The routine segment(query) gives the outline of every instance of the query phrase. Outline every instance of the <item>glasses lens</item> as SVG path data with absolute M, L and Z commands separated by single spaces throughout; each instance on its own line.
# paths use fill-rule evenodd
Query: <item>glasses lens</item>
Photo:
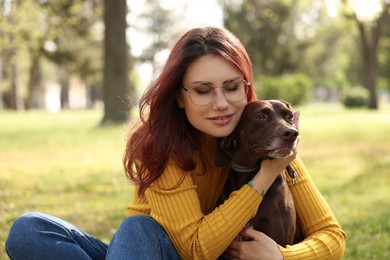
M 215 94 L 215 89 L 208 81 L 203 83 L 198 83 L 193 85 L 189 91 L 189 95 L 192 102 L 196 105 L 202 106 L 203 105 L 207 105 L 212 102 Z M 242 100 L 246 98 L 248 90 L 248 84 L 245 80 L 241 79 L 234 79 L 225 83 L 222 88 L 226 99 L 232 102 L 237 102 Z
M 240 79 L 236 79 L 226 83 L 223 87 L 225 96 L 229 101 L 236 102 L 240 101 L 246 98 L 247 92 L 247 84 L 244 80 Z
M 190 98 L 193 103 L 197 105 L 205 105 L 209 104 L 212 100 L 214 95 L 214 89 L 210 84 L 204 83 L 200 83 L 202 84 L 197 84 L 192 86 L 190 93 Z

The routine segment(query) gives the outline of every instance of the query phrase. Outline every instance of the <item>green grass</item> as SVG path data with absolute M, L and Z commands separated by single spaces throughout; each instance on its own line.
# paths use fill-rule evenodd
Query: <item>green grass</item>
M 97 127 L 102 115 L 99 111 L 68 111 L 57 114 L 38 112 L 17 113 L 13 112 L 0 112 L 0 259 L 7 259 L 4 249 L 4 242 L 11 224 L 18 215 L 28 211 L 39 211 L 55 215 L 65 219 L 108 243 L 124 216 L 124 211 L 133 191 L 124 174 L 121 160 L 125 143 L 126 126 Z M 343 259 L 390 259 L 390 254 L 390 145 L 390 109 L 386 108 L 376 112 L 363 110 L 346 110 L 337 106 L 311 106 L 302 107 L 300 155 L 314 180 L 333 210 L 337 218 L 348 235 L 347 248 Z
M 354 110 L 347 111 L 339 107 L 305 107 L 302 112 L 300 155 L 314 180 L 331 207 L 348 236 L 346 252 L 343 259 L 390 259 L 390 137 L 390 112 L 389 108 L 378 111 Z
M 121 160 L 124 149 L 126 128 L 122 126 L 99 128 L 97 126 L 102 115 L 97 111 L 79 111 L 77 112 L 63 112 L 56 114 L 41 112 L 16 113 L 10 112 L 0 112 L 0 243 L 0 259 L 6 259 L 4 248 L 4 242 L 7 236 L 8 230 L 15 217 L 27 211 L 38 211 L 56 215 L 69 221 L 97 236 L 108 243 L 124 216 L 124 210 L 131 198 L 132 190 L 124 174 Z

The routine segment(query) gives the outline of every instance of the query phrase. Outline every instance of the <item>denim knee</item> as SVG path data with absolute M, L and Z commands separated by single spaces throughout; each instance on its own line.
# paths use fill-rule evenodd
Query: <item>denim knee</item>
M 122 221 L 121 228 L 122 228 L 128 232 L 131 233 L 135 234 L 139 237 L 144 237 L 146 238 L 160 240 L 161 238 L 165 239 L 165 238 L 169 239 L 169 238 L 165 231 L 156 220 L 149 216 L 141 215 L 137 215 L 126 218 L 123 222 Z
M 11 227 L 8 237 L 5 244 L 8 254 L 12 255 L 12 252 L 17 252 L 22 249 L 25 250 L 34 243 L 32 243 L 36 238 L 36 234 L 37 234 L 36 230 L 37 222 L 39 222 L 39 213 L 30 212 L 32 213 L 27 213 L 18 217 L 14 222 Z
M 73 225 L 63 220 L 53 216 L 37 212 L 27 213 L 17 218 L 11 228 L 6 244 L 6 249 L 8 254 L 11 259 L 21 259 L 25 260 L 30 259 L 99 259 L 105 259 L 107 245 L 79 229 Z
M 109 247 L 107 259 L 175 259 L 179 259 L 179 256 L 169 237 L 163 228 L 151 216 L 136 215 L 127 218 L 122 222 Z
M 135 215 L 125 219 L 121 224 L 121 226 L 123 226 L 127 229 L 136 229 L 137 231 L 141 229 L 146 229 L 149 227 L 151 227 L 150 224 L 156 225 L 157 224 L 159 225 L 152 217 L 144 215 Z

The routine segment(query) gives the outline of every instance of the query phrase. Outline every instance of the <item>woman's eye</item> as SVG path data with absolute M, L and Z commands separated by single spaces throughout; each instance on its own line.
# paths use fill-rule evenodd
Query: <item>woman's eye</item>
M 243 82 L 239 80 L 234 80 L 232 81 L 231 81 L 226 84 L 225 83 L 224 90 L 227 92 L 233 92 L 238 90 L 243 86 Z
M 208 94 L 212 92 L 212 87 L 208 86 L 195 86 L 197 87 L 193 87 L 192 90 L 193 91 L 197 94 Z
M 225 86 L 224 85 L 224 90 L 227 92 L 232 92 L 237 91 L 238 87 L 238 86 L 239 85 L 235 84 L 231 83 L 233 84 L 229 84 Z
M 234 87 L 230 88 L 225 88 L 225 91 L 228 92 L 233 92 L 237 91 L 238 88 L 237 87 Z

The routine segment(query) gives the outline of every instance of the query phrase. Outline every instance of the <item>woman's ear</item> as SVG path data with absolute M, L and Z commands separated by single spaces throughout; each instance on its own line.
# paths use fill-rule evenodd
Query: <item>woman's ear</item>
M 179 94 L 177 98 L 177 103 L 179 107 L 180 108 L 184 108 L 184 103 L 182 99 L 183 99 L 183 98 L 181 94 Z

